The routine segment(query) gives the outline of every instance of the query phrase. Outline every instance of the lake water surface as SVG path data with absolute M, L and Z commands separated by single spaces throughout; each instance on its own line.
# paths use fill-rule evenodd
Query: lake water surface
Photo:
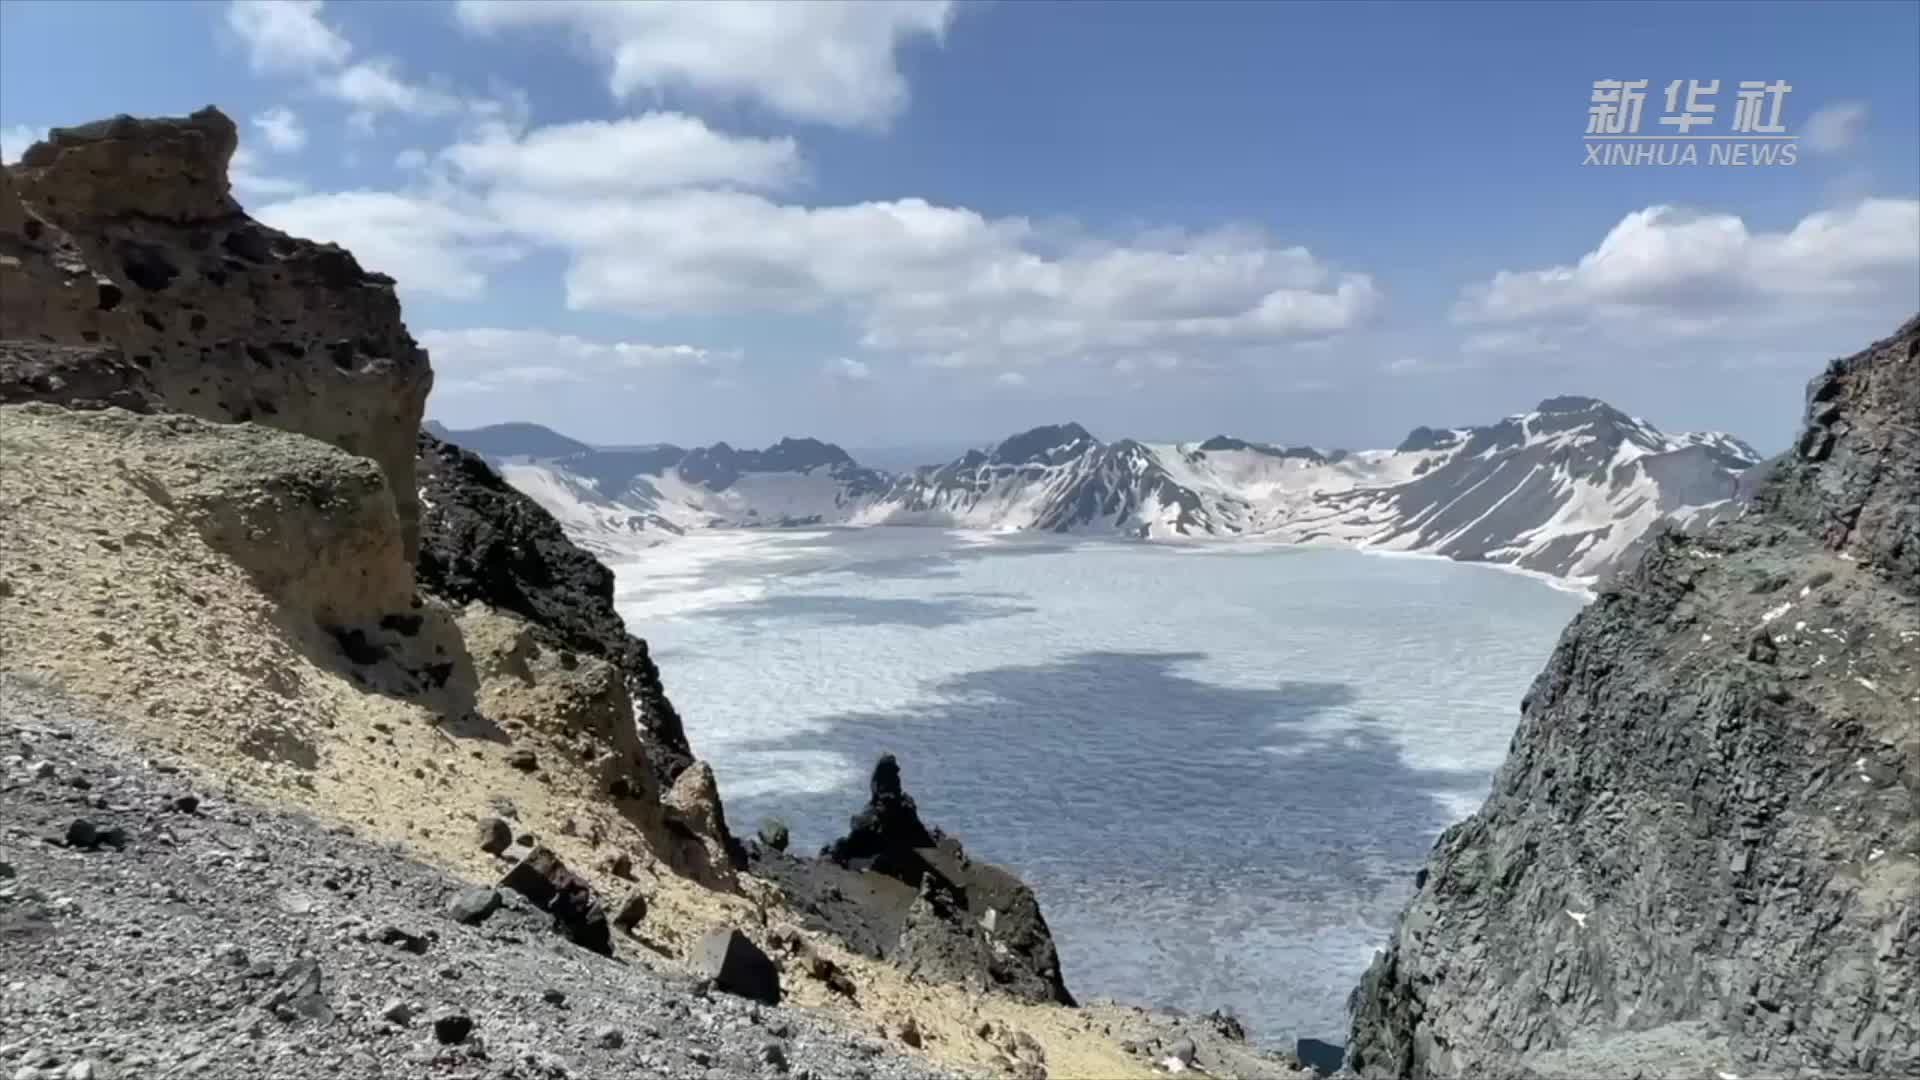
M 702 533 L 616 565 L 620 608 L 634 632 L 648 639 L 698 754 L 713 762 L 735 831 L 748 836 L 763 815 L 786 819 L 800 849 L 813 850 L 844 830 L 879 753 L 895 752 L 925 820 L 959 836 L 971 854 L 1013 868 L 1037 890 L 1075 994 L 1239 1014 L 1257 1039 L 1344 1038 L 1346 996 L 1385 937 L 1418 867 L 1442 827 L 1476 808 L 1511 738 L 1521 697 L 1581 599 L 1531 579 L 1482 567 L 1327 550 L 1213 543 L 1188 546 L 969 535 L 928 528 Z

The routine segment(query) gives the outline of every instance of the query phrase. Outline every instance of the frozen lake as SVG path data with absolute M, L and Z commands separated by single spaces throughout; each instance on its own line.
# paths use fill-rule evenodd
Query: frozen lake
M 1082 1000 L 1104 997 L 1239 1014 L 1256 1039 L 1344 1038 L 1346 996 L 1386 934 L 1432 841 L 1446 824 L 1477 807 L 1513 733 L 1521 697 L 1581 599 L 1519 575 L 1435 560 L 1379 557 L 1346 551 L 1216 543 L 1176 546 L 890 529 L 702 533 L 616 564 L 621 613 L 650 644 L 698 754 L 713 762 L 735 831 L 748 836 L 762 816 L 781 816 L 808 852 L 840 833 L 864 800 L 866 776 L 879 753 L 895 752 L 925 820 L 958 835 L 972 855 L 1009 866 L 1035 887 L 1057 939 L 1068 984 Z

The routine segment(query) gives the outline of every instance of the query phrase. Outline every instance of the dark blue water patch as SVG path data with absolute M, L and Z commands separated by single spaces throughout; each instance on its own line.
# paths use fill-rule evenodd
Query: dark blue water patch
M 1038 610 L 1030 605 L 1006 602 L 1003 594 L 968 595 L 963 593 L 937 594 L 930 598 L 906 597 L 880 597 L 835 593 L 780 593 L 744 602 L 707 607 L 688 613 L 685 618 L 719 620 L 751 624 L 767 621 L 793 622 L 824 626 L 897 626 L 930 629 L 1033 613 Z
M 730 751 L 831 750 L 863 768 L 883 752 L 896 753 L 925 820 L 960 836 L 972 854 L 1013 868 L 1035 887 L 1059 938 L 1069 983 L 1081 997 L 1110 996 L 1190 1009 L 1233 1008 L 1263 1040 L 1338 1036 L 1363 942 L 1384 940 L 1393 910 L 1443 822 L 1436 795 L 1486 782 L 1481 772 L 1411 767 L 1379 720 L 1354 711 L 1353 684 L 1279 677 L 1264 686 L 1226 686 L 1190 678 L 1180 670 L 1202 652 L 1085 652 L 1057 661 L 974 671 L 930 685 L 925 704 L 903 712 L 850 711 L 821 721 L 805 734 L 746 741 Z M 840 791 L 729 799 L 729 813 L 743 831 L 764 814 L 787 819 L 800 846 L 820 845 L 842 831 L 864 794 L 853 786 Z

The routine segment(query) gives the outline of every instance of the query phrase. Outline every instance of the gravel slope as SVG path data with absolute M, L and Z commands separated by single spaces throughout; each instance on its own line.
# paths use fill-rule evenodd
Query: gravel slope
M 552 932 L 545 918 L 517 897 L 477 928 L 459 924 L 444 906 L 469 884 L 346 830 L 209 791 L 177 766 L 141 757 L 77 704 L 32 681 L 0 676 L 0 823 L 0 1068 L 20 1078 L 194 1077 L 198 1080 L 327 1077 L 919 1077 L 951 1075 L 882 1041 L 835 1033 L 804 1010 L 762 1006 L 579 949 Z M 125 832 L 124 844 L 70 845 L 74 821 Z M 467 1017 L 472 1031 L 455 1043 L 456 1017 Z

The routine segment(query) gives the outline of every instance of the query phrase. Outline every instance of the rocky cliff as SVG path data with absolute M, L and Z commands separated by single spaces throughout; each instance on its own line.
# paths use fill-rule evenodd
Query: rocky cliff
M 402 324 L 391 278 L 367 272 L 341 247 L 296 239 L 251 220 L 230 197 L 227 168 L 238 138 L 231 119 L 211 107 L 178 119 L 117 118 L 53 132 L 0 174 L 0 338 L 114 349 L 126 366 L 114 377 L 154 394 L 169 410 L 220 421 L 252 421 L 317 438 L 377 461 L 389 478 L 408 556 L 415 550 L 418 512 L 414 473 L 414 438 L 433 379 L 427 357 Z
M 1771 468 L 1742 514 L 1691 535 L 1665 531 L 1648 544 L 1645 557 L 1576 618 L 1522 704 L 1522 721 L 1484 808 L 1440 837 L 1396 932 L 1356 993 L 1348 1064 L 1365 1077 L 1875 1077 L 1920 1075 L 1920 317 L 1889 338 L 1832 365 L 1809 386 L 1805 431 L 1792 452 Z

